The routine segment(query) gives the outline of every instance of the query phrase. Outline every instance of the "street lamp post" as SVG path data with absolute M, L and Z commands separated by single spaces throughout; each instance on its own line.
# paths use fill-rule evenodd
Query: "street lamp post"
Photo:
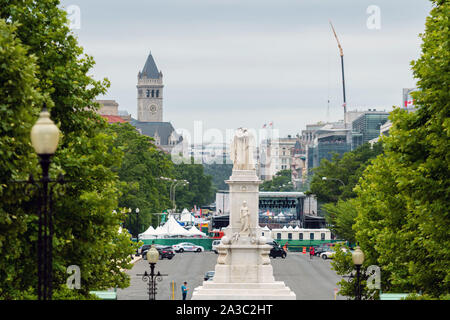
M 159 259 L 159 253 L 153 244 L 151 248 L 147 253 L 147 260 L 150 266 L 150 274 L 145 271 L 144 274 L 138 274 L 138 276 L 142 276 L 142 280 L 145 282 L 148 282 L 148 290 L 149 300 L 156 300 L 156 296 L 157 290 L 156 281 L 161 282 L 163 276 L 167 276 L 166 274 L 162 274 L 158 271 L 156 275 L 154 270 L 156 264 Z
M 361 250 L 359 246 L 357 246 L 352 254 L 352 260 L 356 268 L 357 274 L 356 282 L 355 287 L 355 299 L 357 300 L 361 300 L 361 287 L 360 270 L 362 265 L 364 261 L 364 254 L 362 250 Z
M 137 208 L 135 209 L 136 215 L 136 225 L 135 223 L 136 231 L 136 240 L 137 242 L 139 241 L 138 237 L 139 239 L 139 210 L 140 212 L 139 208 Z
M 39 162 L 42 169 L 42 177 L 40 181 L 42 185 L 39 200 L 38 223 L 38 246 L 37 250 L 38 258 L 38 300 L 51 300 L 52 296 L 52 242 L 54 230 L 53 225 L 53 219 L 51 209 L 51 192 L 49 196 L 49 183 L 54 182 L 63 184 L 64 180 L 61 175 L 55 182 L 49 178 L 49 169 L 51 162 L 51 158 L 54 154 L 58 146 L 60 131 L 50 118 L 50 114 L 44 105 L 43 109 L 38 120 L 32 128 L 31 133 L 31 142 L 33 147 L 39 158 Z
M 180 181 L 179 181 L 174 185 L 173 190 L 173 197 L 172 195 L 173 199 L 172 200 L 174 212 L 176 212 L 176 204 L 175 200 L 176 188 L 180 183 L 184 185 L 186 185 L 190 183 L 186 180 L 182 180 Z

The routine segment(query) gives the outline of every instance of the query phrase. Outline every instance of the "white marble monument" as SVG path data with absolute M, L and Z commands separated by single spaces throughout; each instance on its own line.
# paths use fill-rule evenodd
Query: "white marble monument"
M 258 220 L 259 186 L 261 182 L 256 175 L 255 165 L 253 157 L 255 144 L 252 136 L 245 128 L 239 128 L 236 132 L 231 148 L 231 158 L 233 162 L 233 169 L 230 180 L 226 181 L 230 188 L 230 222 L 224 233 L 221 243 L 217 248 L 219 254 L 213 280 L 204 281 L 202 286 L 195 288 L 192 296 L 192 300 L 294 300 L 297 296 L 281 281 L 275 281 L 269 255 L 271 246 L 266 244 L 267 240 L 263 235 Z

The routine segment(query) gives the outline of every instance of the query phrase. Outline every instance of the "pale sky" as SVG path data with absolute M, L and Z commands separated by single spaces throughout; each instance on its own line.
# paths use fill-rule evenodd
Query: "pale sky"
M 420 56 L 420 39 L 418 34 L 424 31 L 425 20 L 431 8 L 431 2 L 426 0 L 271 0 L 123 0 L 63 0 L 62 6 L 76 5 L 80 10 L 80 29 L 74 29 L 80 44 L 97 63 L 91 74 L 97 79 L 107 78 L 112 82 L 108 94 L 98 98 L 117 100 L 120 110 L 126 110 L 135 117 L 137 113 L 136 84 L 138 71 L 142 70 L 150 50 L 158 67 L 164 74 L 164 121 L 170 121 L 174 127 L 192 130 L 195 121 L 202 121 L 204 129 L 218 129 L 222 131 L 243 127 L 259 130 L 263 124 L 272 121 L 282 136 L 299 134 L 306 124 L 322 121 L 335 121 L 343 119 L 341 68 L 338 48 L 329 24 L 331 18 L 344 51 L 346 91 L 348 110 L 373 108 L 390 111 L 393 105 L 401 105 L 403 88 L 415 87 L 409 63 Z M 379 9 L 379 21 L 375 11 L 366 12 L 371 5 Z

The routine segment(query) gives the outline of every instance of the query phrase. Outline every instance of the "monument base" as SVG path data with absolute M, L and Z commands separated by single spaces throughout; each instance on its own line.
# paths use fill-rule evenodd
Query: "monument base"
M 269 283 L 217 283 L 212 280 L 208 281 L 204 281 L 202 286 L 195 288 L 192 296 L 192 300 L 295 300 L 297 295 L 285 286 L 284 282 L 277 281 Z
M 204 281 L 202 286 L 195 288 L 192 296 L 192 300 L 296 300 L 296 295 L 281 281 L 275 281 L 273 274 L 273 269 L 269 259 L 270 246 L 266 244 L 266 238 L 262 237 L 258 237 L 258 241 L 253 237 L 240 236 L 235 242 L 226 236 L 222 238 L 222 242 L 217 248 L 219 254 L 217 263 L 215 267 L 215 274 L 212 280 Z M 232 229 L 227 227 L 226 234 L 232 234 Z

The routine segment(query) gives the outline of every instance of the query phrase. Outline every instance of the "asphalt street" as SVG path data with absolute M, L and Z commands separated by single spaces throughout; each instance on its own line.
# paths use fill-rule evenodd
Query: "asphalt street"
M 330 260 L 325 260 L 315 257 L 311 260 L 308 255 L 297 252 L 290 252 L 285 259 L 277 258 L 271 260 L 276 281 L 283 281 L 296 294 L 297 300 L 335 300 L 336 283 L 341 279 L 331 268 Z M 176 282 L 174 288 L 175 300 L 181 300 L 181 286 L 185 280 L 189 289 L 187 299 L 190 299 L 194 288 L 202 285 L 204 273 L 214 269 L 218 255 L 209 251 L 200 253 L 185 252 L 176 254 L 172 260 L 161 260 L 156 264 L 155 271 L 164 275 L 162 281 L 157 283 L 157 300 L 172 300 L 172 281 Z M 148 283 L 143 281 L 137 274 L 142 274 L 146 271 L 150 273 L 150 267 L 146 260 L 138 260 L 132 269 L 127 271 L 130 276 L 130 286 L 125 289 L 117 289 L 117 296 L 119 300 L 148 300 Z M 345 297 L 337 296 L 336 300 L 345 300 Z

